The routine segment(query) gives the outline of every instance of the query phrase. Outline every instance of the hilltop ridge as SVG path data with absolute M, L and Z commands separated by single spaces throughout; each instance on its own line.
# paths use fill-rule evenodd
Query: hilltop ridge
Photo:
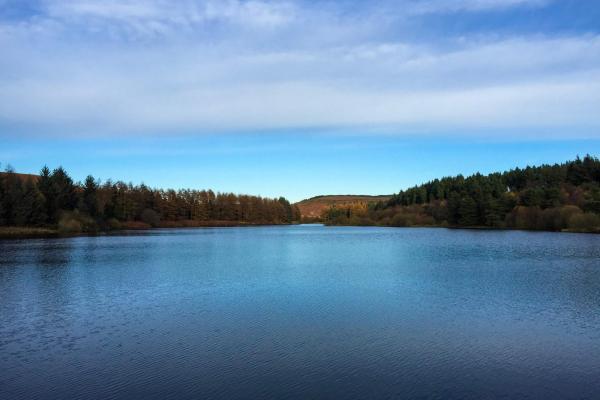
M 387 201 L 393 196 L 391 195 L 357 195 L 346 194 L 342 195 L 320 195 L 299 201 L 295 205 L 299 208 L 302 218 L 307 219 L 312 219 L 317 220 L 321 218 L 324 211 L 328 210 L 331 206 L 346 206 L 358 203 L 382 202 Z

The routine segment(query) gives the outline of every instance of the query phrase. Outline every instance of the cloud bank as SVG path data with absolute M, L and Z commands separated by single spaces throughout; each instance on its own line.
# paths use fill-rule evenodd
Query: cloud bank
M 0 135 L 91 135 L 198 134 L 215 132 L 307 129 L 384 132 L 402 134 L 429 133 L 450 135 L 465 132 L 493 136 L 504 130 L 540 135 L 600 137 L 600 34 L 593 31 L 535 32 L 486 27 L 486 18 L 524 11 L 535 13 L 552 7 L 553 2 L 538 0 L 446 0 L 378 2 L 224 1 L 185 0 L 176 2 L 157 0 L 102 1 L 80 0 L 69 2 L 50 0 L 28 3 L 4 1 L 0 24 Z M 481 18 L 472 28 L 450 29 L 445 25 L 461 19 Z

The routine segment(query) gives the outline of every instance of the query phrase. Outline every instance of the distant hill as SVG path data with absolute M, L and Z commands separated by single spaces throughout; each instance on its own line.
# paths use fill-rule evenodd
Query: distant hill
M 303 200 L 295 204 L 300 210 L 301 216 L 304 218 L 320 218 L 323 212 L 334 205 L 339 206 L 343 206 L 358 203 L 365 203 L 382 201 L 386 201 L 390 199 L 392 195 L 382 195 L 378 196 L 366 195 L 322 195 Z

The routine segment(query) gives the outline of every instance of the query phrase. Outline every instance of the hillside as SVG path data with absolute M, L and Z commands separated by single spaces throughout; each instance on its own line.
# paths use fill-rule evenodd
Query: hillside
M 11 174 L 19 179 L 23 182 L 30 181 L 35 182 L 39 179 L 39 175 L 30 174 L 16 173 L 11 173 Z M 0 178 L 4 177 L 8 175 L 8 173 L 4 172 L 0 172 Z
M 467 177 L 461 175 L 437 179 L 402 191 L 392 196 L 388 200 L 372 204 L 368 207 L 360 203 L 328 208 L 323 216 L 324 223 L 335 225 L 431 226 L 474 227 L 559 231 L 600 232 L 600 159 L 588 155 L 584 158 L 560 164 L 521 168 L 486 175 L 478 174 Z
M 346 206 L 358 203 L 384 202 L 390 199 L 392 195 L 371 196 L 373 195 L 322 195 L 303 200 L 295 204 L 299 208 L 302 218 L 315 219 L 320 218 L 323 212 L 334 206 Z

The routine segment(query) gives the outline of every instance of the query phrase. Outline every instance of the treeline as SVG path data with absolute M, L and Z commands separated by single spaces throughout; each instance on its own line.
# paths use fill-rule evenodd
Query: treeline
M 255 224 L 287 224 L 301 219 L 298 208 L 282 197 L 274 199 L 228 193 L 215 193 L 211 190 L 173 190 L 153 189 L 143 184 L 134 186 L 130 183 L 108 181 L 102 182 L 89 175 L 83 183 L 75 182 L 61 166 L 51 171 L 45 166 L 38 176 L 16 174 L 9 166 L 4 173 L 0 173 L 0 226 L 54 227 L 63 232 L 93 231 L 126 228 L 140 228 L 166 226 L 189 226 Z
M 589 155 L 566 163 L 514 169 L 503 173 L 495 173 L 487 175 L 477 174 L 467 177 L 461 175 L 438 179 L 401 191 L 385 202 L 369 203 L 357 203 L 343 207 L 332 207 L 325 211 L 322 218 L 327 224 L 350 225 L 430 226 L 508 228 L 537 230 L 600 231 L 600 160 Z

